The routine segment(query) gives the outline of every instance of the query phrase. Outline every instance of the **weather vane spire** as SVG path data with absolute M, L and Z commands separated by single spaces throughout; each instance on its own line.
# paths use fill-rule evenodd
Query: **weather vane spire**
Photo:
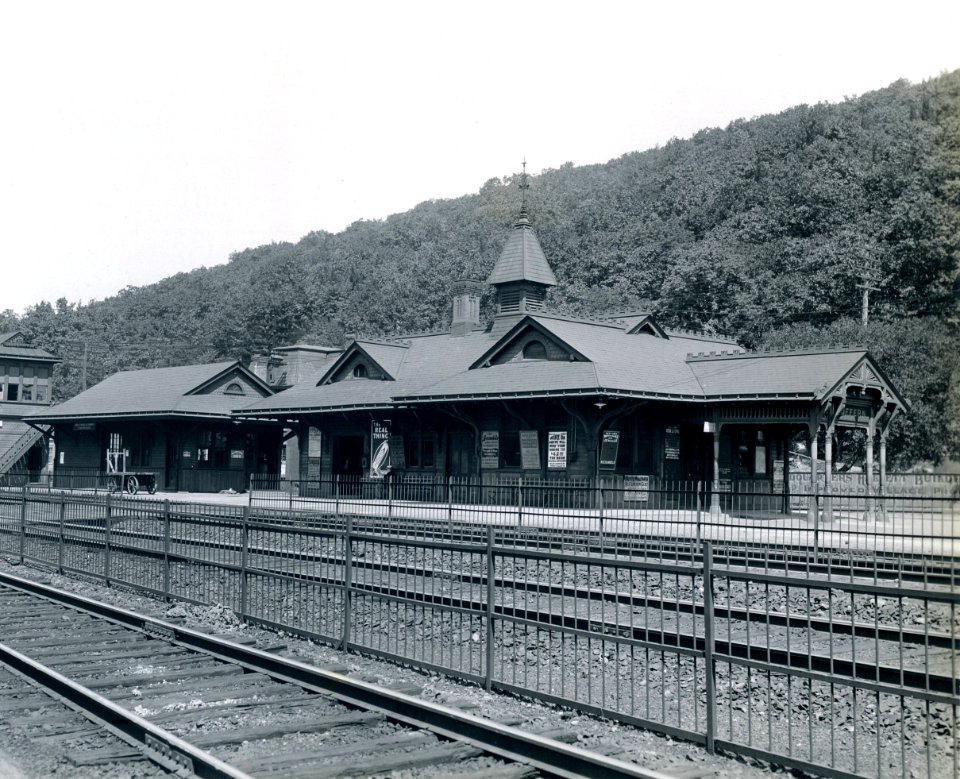
M 521 181 L 519 185 L 521 192 L 521 200 L 520 219 L 527 220 L 527 191 L 529 188 L 528 177 L 526 171 L 526 161 L 524 156 L 522 167 Z

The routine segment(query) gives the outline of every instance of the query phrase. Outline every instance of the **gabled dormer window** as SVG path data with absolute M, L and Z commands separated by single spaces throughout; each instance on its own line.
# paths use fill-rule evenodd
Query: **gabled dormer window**
M 239 395 L 241 396 L 245 394 L 244 389 L 240 383 L 236 382 L 232 382 L 225 388 L 224 393 L 228 395 Z
M 368 370 L 365 364 L 360 363 L 355 366 L 353 370 L 353 374 L 354 378 L 363 379 L 368 378 Z
M 542 342 L 538 340 L 530 340 L 523 348 L 522 356 L 524 360 L 547 360 L 548 358 L 546 348 Z

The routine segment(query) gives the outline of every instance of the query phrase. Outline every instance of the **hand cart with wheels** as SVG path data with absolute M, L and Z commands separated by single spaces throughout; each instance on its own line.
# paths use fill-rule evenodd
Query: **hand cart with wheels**
M 108 476 L 110 491 L 114 493 L 125 492 L 131 495 L 137 494 L 140 489 L 145 489 L 150 495 L 155 494 L 157 490 L 156 474 L 146 472 L 129 472 L 121 471 L 112 473 Z
M 127 470 L 127 459 L 129 455 L 129 450 L 123 448 L 121 436 L 114 432 L 110 437 L 110 445 L 107 451 L 106 460 L 106 471 L 107 485 L 111 492 L 116 493 L 125 492 L 131 495 L 137 494 L 140 489 L 146 489 L 151 495 L 156 493 L 157 489 L 156 474 L 151 472 L 136 472 Z

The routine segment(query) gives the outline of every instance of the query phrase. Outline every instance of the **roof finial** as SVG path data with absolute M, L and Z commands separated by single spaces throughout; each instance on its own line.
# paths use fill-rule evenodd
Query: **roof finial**
M 528 177 L 526 171 L 526 161 L 524 156 L 522 164 L 523 168 L 521 176 L 521 182 L 519 185 L 521 192 L 521 207 L 517 223 L 528 224 L 527 199 L 527 191 L 529 188 Z

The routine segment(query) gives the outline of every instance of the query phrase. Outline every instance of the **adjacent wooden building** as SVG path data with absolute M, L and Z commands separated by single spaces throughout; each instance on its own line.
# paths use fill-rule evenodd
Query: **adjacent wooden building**
M 51 405 L 53 369 L 60 360 L 49 352 L 32 344 L 25 334 L 19 331 L 0 333 L 0 475 L 16 472 L 38 478 L 48 464 L 48 444 L 44 428 L 31 425 L 25 418 Z
M 273 394 L 271 386 L 237 362 L 219 363 L 119 372 L 69 400 L 30 417 L 35 424 L 53 425 L 57 451 L 55 477 L 62 486 L 91 486 L 102 472 L 108 471 L 107 453 L 122 450 L 126 470 L 152 474 L 159 490 L 209 492 L 230 489 L 245 491 L 253 474 L 279 475 L 282 430 L 276 426 L 252 422 L 240 425 L 231 416 L 232 410 Z

